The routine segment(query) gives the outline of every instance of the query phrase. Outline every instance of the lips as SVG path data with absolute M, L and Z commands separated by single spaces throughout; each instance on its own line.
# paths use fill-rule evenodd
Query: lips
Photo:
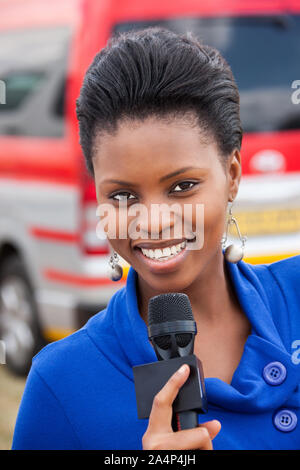
M 161 249 L 172 246 L 177 245 L 185 241 L 187 239 L 183 238 L 181 239 L 171 240 L 167 240 L 159 242 L 145 242 L 139 243 L 134 246 L 134 250 L 136 248 L 142 248 L 155 250 L 156 249 Z
M 159 242 L 146 242 L 138 243 L 132 247 L 135 249 L 138 248 L 142 248 L 155 250 L 156 249 L 160 249 L 177 245 L 185 241 L 190 242 L 194 241 L 196 237 L 192 239 L 183 238 L 181 239 L 167 240 Z
M 168 241 L 168 244 L 164 243 L 157 244 L 151 243 L 142 243 L 135 246 L 135 250 L 138 257 L 149 269 L 149 270 L 155 274 L 172 272 L 177 270 L 188 254 L 187 245 L 186 247 L 188 241 L 193 241 L 184 239 L 179 241 L 182 245 L 184 242 L 185 246 L 181 250 L 171 256 L 157 258 L 150 252 L 160 252 L 163 248 L 163 244 L 165 248 L 174 246 L 174 243 L 178 245 L 177 240 Z M 142 248 L 145 254 L 144 250 L 153 256 L 152 258 L 144 255 L 140 247 L 149 246 L 153 248 Z

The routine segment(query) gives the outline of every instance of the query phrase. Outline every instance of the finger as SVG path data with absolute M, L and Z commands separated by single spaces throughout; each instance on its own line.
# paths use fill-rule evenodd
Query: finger
M 176 397 L 180 388 L 185 382 L 189 376 L 190 370 L 189 365 L 184 365 L 172 375 L 168 381 L 160 391 L 154 398 L 151 413 L 149 419 L 148 429 L 152 432 L 169 432 L 173 429 L 171 425 L 173 412 L 172 408 L 172 404 Z
M 219 432 L 221 428 L 221 423 L 217 420 L 214 420 L 203 423 L 201 423 L 200 427 L 202 426 L 206 428 L 207 429 L 211 440 L 213 440 Z
M 197 449 L 202 450 L 213 450 L 212 442 L 208 431 L 206 427 L 200 427 L 176 432 L 172 434 L 170 433 L 166 434 L 163 441 L 159 446 L 159 450 L 193 450 Z

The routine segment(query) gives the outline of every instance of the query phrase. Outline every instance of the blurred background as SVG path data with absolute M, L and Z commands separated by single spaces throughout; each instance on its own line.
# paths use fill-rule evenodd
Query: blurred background
M 157 25 L 179 32 L 191 31 L 204 42 L 219 49 L 231 66 L 240 91 L 242 124 L 245 132 L 242 149 L 242 180 L 233 211 L 242 234 L 248 237 L 244 261 L 255 264 L 263 264 L 300 254 L 300 1 L 294 0 L 130 0 L 0 0 L 0 449 L 10 449 L 16 416 L 32 356 L 48 342 L 60 339 L 81 327 L 91 316 L 105 307 L 112 294 L 126 283 L 128 267 L 123 259 L 124 276 L 118 284 L 107 279 L 106 269 L 110 254 L 107 242 L 96 237 L 96 199 L 94 185 L 85 168 L 79 144 L 75 105 L 85 71 L 95 55 L 113 33 Z M 238 234 L 231 232 L 230 237 L 235 238 Z

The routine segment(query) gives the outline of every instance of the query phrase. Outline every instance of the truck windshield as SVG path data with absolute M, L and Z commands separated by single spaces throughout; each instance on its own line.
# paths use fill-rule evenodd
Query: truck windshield
M 185 18 L 156 21 L 128 22 L 115 25 L 112 34 L 135 29 L 140 29 L 151 26 L 160 26 L 179 33 L 191 32 L 204 43 L 217 48 L 223 55 L 230 65 L 240 91 L 242 124 L 245 132 L 277 131 L 281 130 L 300 129 L 300 91 L 295 98 L 295 87 L 300 85 L 300 15 L 276 15 L 272 16 L 220 17 Z

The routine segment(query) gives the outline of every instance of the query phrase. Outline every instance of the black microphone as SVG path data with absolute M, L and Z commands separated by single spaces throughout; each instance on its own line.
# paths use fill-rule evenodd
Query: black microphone
M 150 299 L 148 309 L 148 336 L 154 348 L 159 361 L 168 360 L 177 357 L 182 357 L 192 355 L 194 350 L 194 342 L 197 329 L 194 319 L 190 302 L 188 296 L 182 293 L 167 293 L 155 296 Z M 189 410 L 173 413 L 172 426 L 174 431 L 179 430 L 194 428 L 198 426 L 197 410 Z M 200 369 L 197 373 L 202 374 L 202 369 L 200 361 Z M 203 382 L 203 377 L 201 377 L 201 382 Z

